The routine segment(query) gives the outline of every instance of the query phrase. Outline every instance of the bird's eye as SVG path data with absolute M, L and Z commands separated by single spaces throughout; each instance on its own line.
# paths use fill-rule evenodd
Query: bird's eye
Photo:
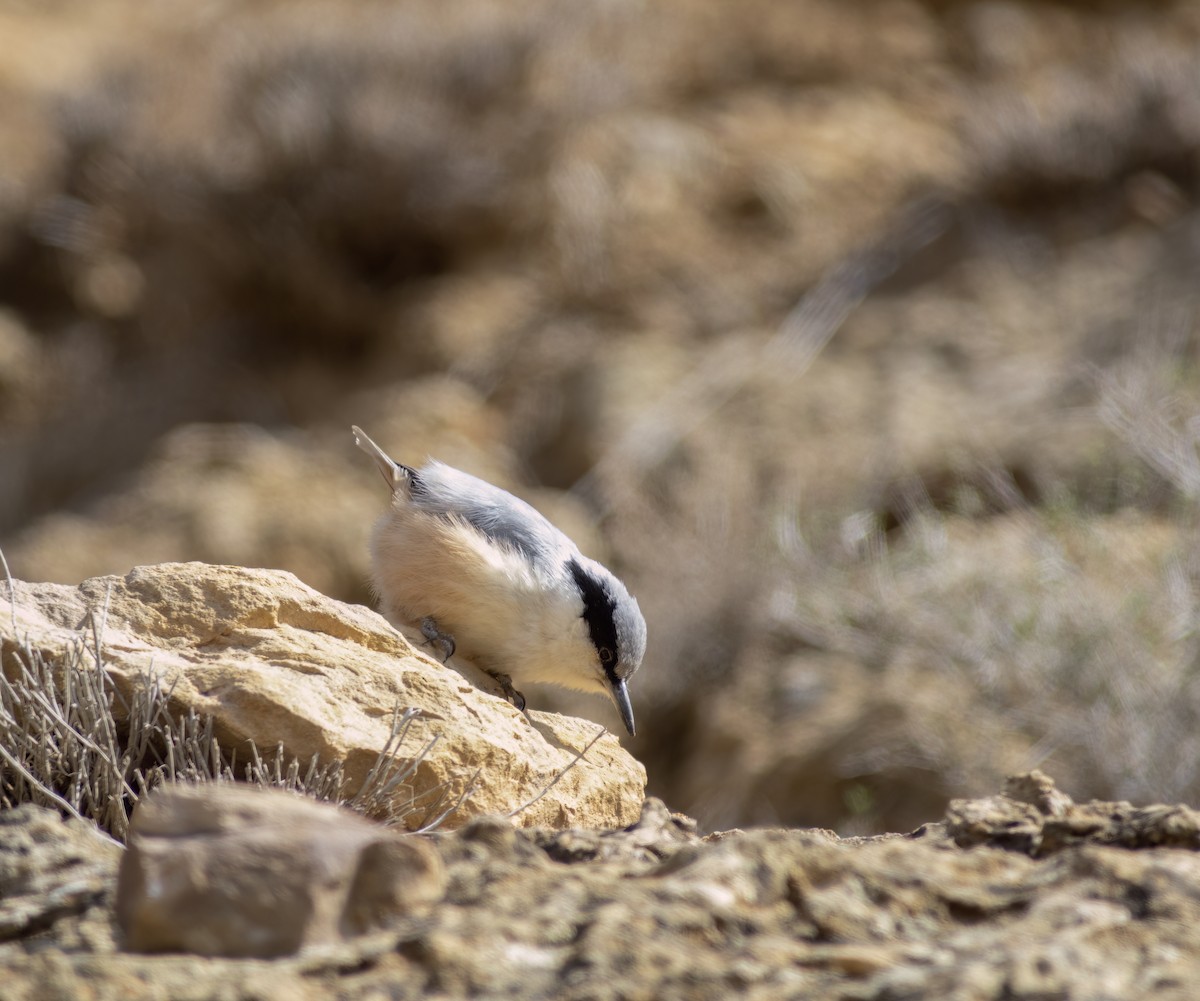
M 599 656 L 603 665 L 608 665 L 614 662 L 615 658 L 614 652 L 609 647 L 603 647 L 599 649 Z

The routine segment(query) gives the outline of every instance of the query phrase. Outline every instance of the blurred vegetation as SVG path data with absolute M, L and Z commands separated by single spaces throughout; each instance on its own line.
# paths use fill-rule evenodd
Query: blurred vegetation
M 1191 3 L 925 2 L 902 0 L 577 5 L 306 0 L 196 5 L 68 1 L 0 8 L 0 345 L 0 537 L 18 578 L 73 581 L 147 562 L 187 558 L 287 568 L 331 595 L 366 602 L 366 529 L 383 500 L 346 431 L 356 422 L 402 459 L 434 455 L 520 491 L 626 578 L 648 616 L 651 650 L 633 688 L 651 791 L 711 827 L 756 823 L 818 824 L 853 833 L 907 828 L 937 816 L 948 796 L 991 792 L 1006 773 L 1040 765 L 1076 798 L 1200 799 L 1196 730 L 1197 510 L 1200 8 Z M 539 691 L 536 700 L 615 723 L 601 704 Z

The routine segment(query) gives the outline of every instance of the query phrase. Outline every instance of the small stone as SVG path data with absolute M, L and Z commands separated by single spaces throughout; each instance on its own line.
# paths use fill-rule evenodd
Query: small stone
M 291 954 L 304 947 L 384 928 L 404 917 L 423 912 L 441 896 L 444 876 L 439 856 L 422 840 L 401 836 L 345 810 L 280 791 L 209 785 L 163 787 L 150 794 L 135 811 L 129 844 L 118 873 L 116 913 L 127 950 L 149 952 L 188 952 L 211 956 L 270 957 Z
M 1034 806 L 1045 816 L 1054 817 L 1064 816 L 1073 803 L 1071 797 L 1057 788 L 1053 780 L 1040 770 L 1036 769 L 1030 772 L 1010 776 L 1006 779 L 1004 794 L 1011 799 Z

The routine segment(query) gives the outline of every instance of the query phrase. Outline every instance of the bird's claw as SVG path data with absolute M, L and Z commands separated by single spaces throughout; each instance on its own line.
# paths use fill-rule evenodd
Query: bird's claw
M 454 653 L 456 649 L 455 641 L 451 635 L 442 631 L 433 616 L 426 616 L 420 620 L 420 631 L 427 641 L 423 645 L 437 647 L 444 655 L 442 662 L 446 663 Z M 514 688 L 510 677 L 506 674 L 496 674 L 492 677 L 498 684 L 504 697 L 521 713 L 526 713 L 526 700 L 522 693 Z
M 515 689 L 512 684 L 511 678 L 507 675 L 500 674 L 494 676 L 496 680 L 499 684 L 506 699 L 512 703 L 518 711 L 524 713 L 526 709 L 526 700 L 522 693 Z
M 425 616 L 420 623 L 421 631 L 427 641 L 425 645 L 433 646 L 439 649 L 443 654 L 442 663 L 445 664 L 454 654 L 456 647 L 455 641 L 451 635 L 441 631 L 436 622 L 431 616 Z

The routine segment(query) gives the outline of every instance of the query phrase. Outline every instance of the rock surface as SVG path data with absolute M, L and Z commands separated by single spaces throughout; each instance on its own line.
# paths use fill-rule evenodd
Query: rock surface
M 63 822 L 55 813 L 29 805 L 0 811 L 0 941 L 30 938 L 54 926 L 58 940 L 77 938 L 76 933 L 64 934 L 66 925 L 111 902 L 112 877 L 122 849 L 89 823 L 76 820 Z
M 425 911 L 442 893 L 444 876 L 439 857 L 424 841 L 401 836 L 350 812 L 281 791 L 246 788 L 178 785 L 159 788 L 139 803 L 120 868 L 115 909 L 124 947 L 136 951 L 246 957 L 269 957 L 294 953 L 304 946 L 334 942 L 393 924 L 401 918 Z
M 1076 804 L 1056 788 L 1048 776 L 1038 771 L 1010 778 L 1004 795 L 984 800 L 953 800 L 947 810 L 946 831 L 961 848 L 984 844 L 1025 852 L 1035 857 L 1049 856 L 1073 844 L 1087 843 L 1119 846 L 1124 848 L 1173 847 L 1200 851 L 1200 813 L 1184 805 L 1159 805 L 1137 808 L 1126 802 Z
M 577 755 L 601 731 L 597 724 L 557 714 L 532 711 L 527 719 L 504 701 L 471 687 L 460 675 L 414 650 L 391 626 L 371 610 L 325 598 L 286 572 L 188 563 L 138 567 L 123 577 L 92 578 L 76 586 L 15 582 L 15 619 L 0 615 L 0 641 L 6 656 L 16 634 L 51 656 L 60 653 L 90 621 L 99 623 L 107 668 L 126 697 L 153 671 L 171 688 L 173 705 L 215 717 L 218 741 L 245 761 L 249 740 L 264 751 L 281 744 L 286 755 L 307 763 L 315 753 L 323 762 L 344 761 L 349 794 L 362 783 L 390 735 L 394 706 L 419 707 L 401 754 L 415 754 L 436 737 L 436 746 L 420 760 L 413 777 L 392 795 L 391 810 L 406 812 L 404 823 L 415 830 L 475 781 L 473 791 L 445 821 L 452 826 L 483 813 L 508 813 L 545 794 L 515 815 L 514 823 L 555 827 L 623 825 L 635 820 L 644 796 L 645 770 L 607 733 L 570 768 Z
M 41 809 L 25 808 L 0 815 L 0 860 L 19 854 L 34 841 L 43 847 L 25 862 L 26 877 L 44 886 L 66 885 L 84 865 L 97 890 L 86 916 L 70 909 L 15 931 L 0 946 L 6 999 L 249 999 L 485 997 L 592 999 L 628 998 L 697 999 L 807 997 L 852 1001 L 936 998 L 1025 1001 L 1049 998 L 1191 998 L 1200 973 L 1194 930 L 1200 919 L 1200 859 L 1194 851 L 1160 847 L 1114 848 L 1109 835 L 1140 845 L 1127 803 L 1074 804 L 1040 775 L 1021 777 L 1011 791 L 1039 787 L 1050 812 L 1008 795 L 955 805 L 945 823 L 929 824 L 913 835 L 844 839 L 816 830 L 732 831 L 702 839 L 657 801 L 648 801 L 639 822 L 622 831 L 525 831 L 495 817 L 476 818 L 458 831 L 417 838 L 440 857 L 446 876 L 444 895 L 421 917 L 402 918 L 393 928 L 272 961 L 122 953 L 102 928 L 117 865 L 113 849 Z M 1046 817 L 1089 814 L 1109 831 L 1098 838 L 1084 834 L 1045 857 L 983 843 L 964 850 L 953 840 L 954 817 L 970 813 L 982 827 L 1005 828 L 1016 810 Z

